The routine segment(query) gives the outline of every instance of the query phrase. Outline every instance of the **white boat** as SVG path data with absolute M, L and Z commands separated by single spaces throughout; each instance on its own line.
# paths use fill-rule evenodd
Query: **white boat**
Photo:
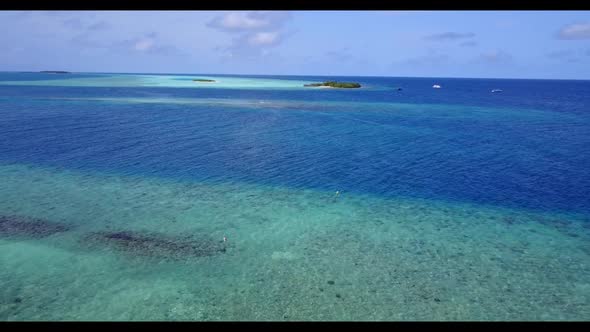
M 500 92 L 504 91 L 503 90 L 499 89 L 494 89 L 490 91 L 493 93 Z
M 441 88 L 441 86 L 437 84 L 436 84 L 432 86 L 432 88 L 436 88 L 437 89 Z

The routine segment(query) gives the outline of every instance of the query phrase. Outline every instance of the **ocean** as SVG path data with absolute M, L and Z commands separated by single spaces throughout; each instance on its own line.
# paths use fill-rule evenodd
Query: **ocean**
M 60 74 L 1 72 L 0 83 L 0 320 L 145 320 L 254 321 L 529 320 L 588 320 L 590 315 L 590 81 L 375 77 L 344 77 L 80 73 Z M 360 89 L 308 88 L 302 84 L 329 80 L 360 82 Z M 214 83 L 194 82 L 198 78 L 214 79 Z

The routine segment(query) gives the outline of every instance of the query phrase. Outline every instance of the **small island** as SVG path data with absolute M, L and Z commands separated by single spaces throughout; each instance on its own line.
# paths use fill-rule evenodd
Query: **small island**
M 193 81 L 198 82 L 210 82 L 208 83 L 216 82 L 215 80 L 207 79 L 193 79 Z
M 70 74 L 70 72 L 64 71 L 40 71 L 40 73 L 44 73 L 59 74 Z
M 354 82 L 344 82 L 330 81 L 326 81 L 322 83 L 318 83 L 304 84 L 304 87 L 323 87 L 342 88 L 359 88 L 362 86 L 358 83 Z

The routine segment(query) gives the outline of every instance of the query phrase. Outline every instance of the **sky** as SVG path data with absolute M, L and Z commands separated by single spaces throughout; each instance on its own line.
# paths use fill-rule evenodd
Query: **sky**
M 79 72 L 292 75 L 511 78 L 590 79 L 590 11 L 241 11 L 0 11 L 0 71 L 64 70 Z

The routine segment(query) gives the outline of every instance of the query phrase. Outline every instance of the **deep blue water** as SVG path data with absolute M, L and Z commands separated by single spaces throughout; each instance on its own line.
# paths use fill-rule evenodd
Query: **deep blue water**
M 189 181 L 241 181 L 264 184 L 366 193 L 387 197 L 404 196 L 550 211 L 590 212 L 590 81 L 338 77 L 342 81 L 358 81 L 368 88 L 355 90 L 316 89 L 302 90 L 209 89 L 136 87 L 132 88 L 31 86 L 0 86 L 0 162 L 30 164 L 69 169 L 163 177 Z M 181 104 L 114 103 L 95 101 L 49 99 L 56 98 L 208 98 L 298 102 L 317 102 L 316 106 L 270 107 L 226 107 L 213 105 Z M 64 79 L 64 75 L 0 73 L 0 80 Z M 321 81 L 332 77 L 276 77 L 272 78 Z M 377 103 L 402 103 L 416 105 L 405 109 Z M 503 89 L 503 93 L 489 93 L 494 88 Z M 444 87 L 439 90 L 430 88 L 436 83 Z M 323 109 L 321 102 L 334 102 Z M 404 91 L 392 91 L 399 85 Z

